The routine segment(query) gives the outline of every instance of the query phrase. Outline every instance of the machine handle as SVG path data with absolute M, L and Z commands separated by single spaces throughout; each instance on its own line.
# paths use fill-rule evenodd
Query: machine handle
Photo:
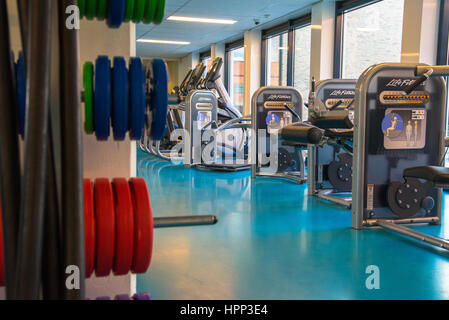
M 446 77 L 444 76 L 449 76 L 449 66 L 447 65 L 428 66 L 424 65 L 420 65 L 415 68 L 415 74 L 416 76 L 420 76 L 427 73 L 431 70 L 432 70 L 431 75 L 434 76 L 441 76 Z
M 166 217 L 160 217 L 154 218 L 154 228 L 159 228 L 180 227 L 194 226 L 209 225 L 213 225 L 218 222 L 218 218 L 214 215 L 197 215 L 193 216 L 188 216 Z
M 340 100 L 330 108 L 328 109 L 331 111 L 337 108 L 341 105 L 343 104 L 343 100 Z
M 285 102 L 283 106 L 288 110 L 295 116 L 300 120 L 302 119 L 295 110 L 293 110 L 289 105 L 288 107 L 288 103 L 287 105 Z
M 430 75 L 431 74 L 426 73 L 422 75 L 416 80 L 404 89 L 404 92 L 408 95 L 413 91 L 420 85 L 424 82 L 429 79 Z

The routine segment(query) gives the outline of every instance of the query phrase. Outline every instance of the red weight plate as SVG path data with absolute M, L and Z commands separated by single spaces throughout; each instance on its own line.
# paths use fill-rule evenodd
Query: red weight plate
M 153 217 L 148 190 L 145 180 L 142 178 L 131 178 L 129 181 L 133 201 L 134 211 L 134 251 L 132 267 L 132 273 L 145 273 L 150 266 L 153 244 Z
M 4 257 L 3 240 L 2 217 L 1 200 L 0 202 L 0 287 L 5 285 L 4 276 Z
M 115 209 L 115 217 L 116 219 L 115 224 L 116 232 L 115 234 L 116 238 L 115 255 L 113 269 L 115 275 L 126 275 L 131 269 L 133 257 L 134 237 L 134 214 L 130 188 L 127 179 L 121 178 L 113 179 L 112 185 L 114 193 Z
M 112 269 L 114 259 L 115 241 L 115 214 L 113 193 L 111 184 L 108 179 L 101 178 L 95 180 L 94 189 L 96 224 L 96 276 L 100 277 L 109 275 Z
M 85 250 L 86 277 L 90 277 L 94 271 L 95 265 L 95 220 L 94 197 L 93 182 L 89 179 L 84 179 L 84 228 Z

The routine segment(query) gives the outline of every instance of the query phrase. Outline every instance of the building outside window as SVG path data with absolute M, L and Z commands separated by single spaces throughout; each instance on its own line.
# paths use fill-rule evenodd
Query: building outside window
M 287 78 L 288 48 L 289 50 L 288 41 L 288 36 L 287 31 L 277 36 L 272 37 L 267 40 L 266 80 L 266 86 L 287 86 Z
M 306 103 L 309 95 L 310 79 L 310 57 L 311 35 L 311 25 L 307 25 L 300 28 L 294 30 L 294 78 L 294 86 L 300 93 L 302 97 L 304 103 Z M 302 113 L 303 120 L 306 120 L 308 116 L 308 110 L 303 106 L 303 115 Z
M 243 113 L 244 93 L 244 48 L 240 47 L 229 51 L 228 55 L 229 59 L 228 67 L 229 83 L 229 93 L 234 106 L 238 109 Z
M 363 71 L 372 65 L 385 62 L 400 62 L 401 56 L 401 49 L 403 20 L 404 0 L 384 0 L 344 13 L 343 19 L 343 35 L 342 68 L 341 77 L 347 79 L 357 79 Z

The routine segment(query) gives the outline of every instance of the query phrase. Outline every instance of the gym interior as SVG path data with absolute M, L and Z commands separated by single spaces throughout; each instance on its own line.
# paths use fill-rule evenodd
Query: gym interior
M 168 0 L 9 0 L 0 2 L 0 209 L 0 299 L 97 300 L 449 300 L 449 222 L 446 216 L 449 186 L 446 150 L 449 145 L 447 78 L 449 74 L 449 0 L 248 0 L 244 1 Z

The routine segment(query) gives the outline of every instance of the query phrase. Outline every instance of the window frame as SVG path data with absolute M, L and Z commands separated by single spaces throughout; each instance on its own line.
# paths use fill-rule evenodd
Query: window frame
M 237 49 L 244 48 L 244 38 L 242 38 L 235 41 L 228 43 L 225 44 L 225 48 L 224 71 L 224 81 L 225 87 L 228 92 L 230 92 L 229 87 L 230 89 L 230 80 L 229 69 L 231 57 L 231 53 L 232 51 Z
M 293 86 L 294 78 L 294 57 L 295 41 L 294 32 L 295 30 L 306 26 L 311 25 L 311 13 L 308 13 L 299 17 L 292 19 L 268 29 L 262 30 L 261 57 L 261 86 L 266 86 L 267 82 L 267 59 L 268 39 L 287 33 L 288 48 L 287 55 L 287 86 Z
M 211 51 L 210 49 L 199 53 L 199 58 L 200 62 L 209 58 L 211 58 L 212 54 L 211 55 Z

